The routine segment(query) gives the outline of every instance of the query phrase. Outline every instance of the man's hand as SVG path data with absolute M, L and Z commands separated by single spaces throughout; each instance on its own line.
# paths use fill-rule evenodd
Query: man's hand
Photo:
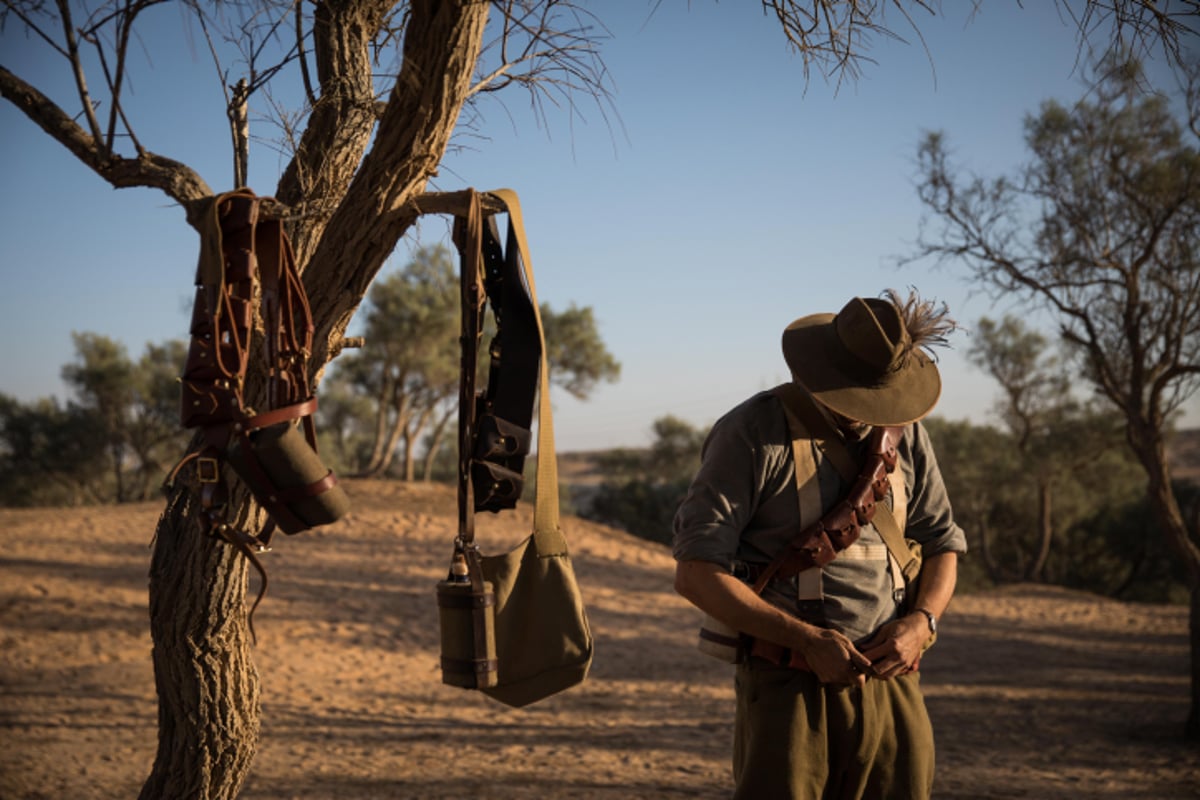
M 815 629 L 815 633 L 805 639 L 799 648 L 810 668 L 821 683 L 861 687 L 865 684 L 866 676 L 873 673 L 871 661 L 865 654 L 858 651 L 847 637 L 837 631 L 825 629 Z
M 921 649 L 931 636 L 927 618 L 922 613 L 913 613 L 892 621 L 881 627 L 872 638 L 863 644 L 862 653 L 872 664 L 872 675 L 882 679 L 888 679 L 909 672 L 920 656 Z

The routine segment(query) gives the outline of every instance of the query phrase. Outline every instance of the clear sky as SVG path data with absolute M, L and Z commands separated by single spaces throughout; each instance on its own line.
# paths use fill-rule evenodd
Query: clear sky
M 946 2 L 947 17 L 918 17 L 924 45 L 896 13 L 887 19 L 907 41 L 875 40 L 860 79 L 837 87 L 814 72 L 808 85 L 776 22 L 755 3 L 662 1 L 591 2 L 613 36 L 602 48 L 616 91 L 608 123 L 585 99 L 574 123 L 550 107 L 545 129 L 529 114 L 526 96 L 513 92 L 481 106 L 488 124 L 445 161 L 434 189 L 513 187 L 521 196 L 540 298 L 559 311 L 571 304 L 593 307 L 604 342 L 623 366 L 620 382 L 601 386 L 585 404 L 555 392 L 557 447 L 572 450 L 647 444 L 653 420 L 669 413 L 703 426 L 748 395 L 787 379 L 778 340 L 788 322 L 807 313 L 838 310 L 852 295 L 873 296 L 890 286 L 943 300 L 969 329 L 980 316 L 1026 311 L 973 294 L 962 270 L 894 265 L 913 248 L 922 212 L 914 190 L 916 148 L 924 130 L 944 130 L 957 162 L 985 175 L 1010 170 L 1023 161 L 1022 119 L 1048 97 L 1069 103 L 1082 93 L 1074 28 L 1047 2 L 990 1 L 968 22 L 964 3 Z M 0 269 L 5 289 L 0 297 L 0 391 L 25 400 L 64 392 L 58 372 L 73 356 L 71 331 L 91 331 L 119 339 L 136 359 L 146 343 L 186 337 L 198 239 L 168 198 L 152 189 L 113 190 L 6 102 L 0 100 Z M 145 147 L 194 166 L 217 192 L 232 188 L 229 136 L 212 64 L 176 7 L 155 8 L 136 68 L 144 64 L 130 106 Z M 968 335 L 958 333 L 941 359 L 945 388 L 937 414 L 986 422 L 998 388 L 965 361 Z M 67 89 L 65 68 L 11 25 L 0 37 L 0 63 L 57 98 Z M 261 141 L 251 148 L 250 186 L 263 195 L 272 193 L 283 159 Z M 415 244 L 448 240 L 444 218 L 428 218 L 387 268 L 401 267 Z M 1184 425 L 1200 426 L 1200 397 L 1187 407 Z M 269 140 L 276 134 L 257 120 L 251 133 Z M 1151 78 L 1166 87 L 1161 68 Z

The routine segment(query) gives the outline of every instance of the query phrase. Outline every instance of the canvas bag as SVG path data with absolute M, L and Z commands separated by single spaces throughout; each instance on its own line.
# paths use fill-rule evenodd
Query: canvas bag
M 581 683 L 586 678 L 594 652 L 593 638 L 559 518 L 557 469 L 544 338 L 518 198 L 510 189 L 490 192 L 501 201 L 509 215 L 509 258 L 519 255 L 520 271 L 529 294 L 541 348 L 538 381 L 537 473 L 533 533 L 511 551 L 497 555 L 482 555 L 474 541 L 473 515 L 483 502 L 474 492 L 472 475 L 478 475 L 478 460 L 461 454 L 476 454 L 474 371 L 473 338 L 469 330 L 463 338 L 465 348 L 473 351 L 464 357 L 462 378 L 465 389 L 460 396 L 460 530 L 455 556 L 467 570 L 455 598 L 448 581 L 439 584 L 443 682 L 477 690 L 509 706 L 522 707 Z M 473 196 L 463 243 L 464 302 L 483 302 L 468 296 L 467 279 L 476 268 L 476 254 L 482 238 L 482 217 L 478 196 Z

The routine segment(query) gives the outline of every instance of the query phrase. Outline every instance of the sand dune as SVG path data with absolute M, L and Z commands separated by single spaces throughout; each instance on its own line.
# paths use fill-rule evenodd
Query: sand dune
M 351 481 L 354 512 L 334 526 L 286 539 L 267 557 L 272 590 L 256 615 L 264 713 L 262 744 L 242 798 L 655 798 L 728 796 L 732 693 L 729 668 L 698 654 L 692 645 L 698 615 L 671 591 L 672 561 L 664 548 L 572 517 L 564 521 L 598 645 L 592 674 L 583 686 L 519 711 L 439 683 L 435 584 L 446 571 L 453 536 L 454 494 L 444 487 Z M 922 671 L 938 741 L 938 798 L 1200 798 L 1200 755 L 1179 738 L 1188 698 L 1186 608 L 1124 604 L 1058 589 L 1022 586 L 956 599 Z M 60 510 L 0 510 L 0 694 L 0 798 L 134 798 L 154 756 L 156 712 L 145 595 L 150 543 L 160 505 Z M 487 551 L 502 550 L 529 533 L 530 510 L 481 519 L 479 539 Z

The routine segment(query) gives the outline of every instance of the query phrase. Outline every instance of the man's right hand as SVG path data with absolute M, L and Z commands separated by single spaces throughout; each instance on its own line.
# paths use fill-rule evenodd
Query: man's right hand
M 846 636 L 834 630 L 815 628 L 813 633 L 805 638 L 798 648 L 803 655 L 809 667 L 821 683 L 826 684 L 863 687 L 866 678 L 872 671 L 871 661 L 858 651 Z

